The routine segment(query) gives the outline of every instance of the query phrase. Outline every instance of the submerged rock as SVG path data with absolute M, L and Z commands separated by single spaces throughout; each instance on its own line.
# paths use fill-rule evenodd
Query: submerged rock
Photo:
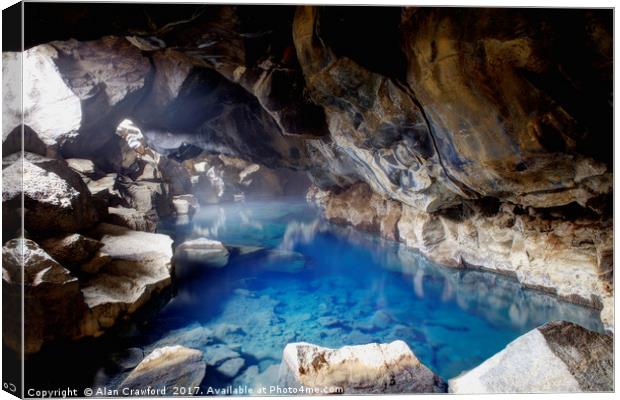
M 301 385 L 318 390 L 328 389 L 339 390 L 345 394 L 398 393 L 432 393 L 441 391 L 441 380 L 429 369 L 420 362 L 406 344 L 400 340 L 387 344 L 379 344 L 375 343 L 357 346 L 347 346 L 337 349 L 324 348 L 308 343 L 292 343 L 287 345 L 283 352 L 280 373 L 280 385 L 285 386 Z
M 152 350 L 157 347 L 163 347 L 175 345 L 180 345 L 192 348 L 204 348 L 214 341 L 214 332 L 208 328 L 198 324 L 194 324 L 187 327 L 172 331 L 167 334 L 152 345 L 147 348 L 147 350 Z
M 265 270 L 272 271 L 294 273 L 298 272 L 304 269 L 306 265 L 306 261 L 304 255 L 298 252 L 286 250 L 273 249 L 271 250 L 265 250 L 261 253 L 264 257 L 263 267 Z
M 221 365 L 215 369 L 223 375 L 228 378 L 232 378 L 236 377 L 245 364 L 245 359 L 237 357 L 239 358 L 235 358 L 225 361 Z
M 201 351 L 181 346 L 171 346 L 156 349 L 141 361 L 138 365 L 120 385 L 121 388 L 138 389 L 150 388 L 159 389 L 166 388 L 166 395 L 173 395 L 172 387 L 183 388 L 195 388 L 200 384 L 205 375 L 206 366 L 203 360 Z
M 451 393 L 531 393 L 612 391 L 614 386 L 613 365 L 613 337 L 589 331 L 570 322 L 557 321 L 548 323 L 521 336 L 512 342 L 504 349 L 475 368 L 449 381 L 449 388 Z
M 205 238 L 198 238 L 184 242 L 175 249 L 175 257 L 180 260 L 192 263 L 200 263 L 209 267 L 220 268 L 224 266 L 228 263 L 228 259 L 229 253 L 227 249 L 221 242 Z M 181 275 L 185 274 L 181 271 L 178 271 Z

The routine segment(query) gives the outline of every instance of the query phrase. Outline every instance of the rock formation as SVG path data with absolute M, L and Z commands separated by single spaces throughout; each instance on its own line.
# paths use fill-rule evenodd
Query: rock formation
M 229 255 L 229 251 L 221 242 L 206 238 L 197 238 L 184 242 L 175 248 L 175 258 L 181 261 L 192 263 L 200 263 L 209 267 L 220 268 L 227 264 Z
M 379 344 L 375 343 L 357 346 L 346 346 L 339 349 L 329 349 L 306 343 L 292 343 L 287 345 L 283 352 L 280 374 L 280 385 L 284 387 L 295 387 L 301 385 L 322 394 L 327 390 L 332 390 L 331 394 L 382 393 L 430 393 L 442 391 L 442 382 L 438 377 L 418 360 L 406 344 L 400 340 L 387 344 Z
M 139 395 L 141 389 L 165 390 L 165 395 L 173 395 L 173 388 L 183 388 L 191 391 L 185 394 L 192 394 L 204 378 L 206 366 L 202 358 L 202 354 L 199 350 L 191 349 L 179 345 L 159 348 L 146 356 L 121 384 L 121 390 L 125 390 L 127 394 Z
M 577 325 L 556 320 L 531 331 L 513 341 L 506 348 L 477 367 L 449 381 L 450 393 L 538 393 L 561 392 L 607 392 L 613 390 L 613 339 L 608 336 L 589 331 Z
M 52 258 L 32 240 L 11 239 L 3 246 L 3 290 L 7 294 L 3 303 L 4 311 L 22 308 L 15 303 L 21 303 L 22 289 L 24 293 L 23 302 L 24 306 L 23 349 L 26 354 L 38 352 L 44 343 L 79 334 L 79 318 L 84 312 L 84 302 L 78 279 L 69 271 Z M 3 336 L 4 343 L 16 351 L 21 351 L 21 327 L 10 320 L 15 318 L 15 314 L 3 313 L 7 330 Z
M 66 307 L 83 306 L 88 315 L 79 335 L 97 335 L 132 313 L 169 284 L 171 271 L 170 238 L 153 233 L 160 219 L 175 213 L 188 219 L 198 203 L 208 204 L 267 195 L 299 194 L 312 181 L 309 198 L 323 208 L 326 218 L 397 240 L 446 266 L 481 268 L 513 276 L 524 285 L 556 294 L 562 299 L 598 308 L 608 331 L 613 331 L 613 220 L 612 209 L 613 15 L 606 10 L 355 7 L 276 7 L 183 5 L 174 14 L 158 5 L 141 5 L 140 12 L 128 13 L 119 5 L 50 5 L 26 4 L 26 19 L 40 28 L 29 37 L 22 57 L 16 52 L 3 52 L 3 230 L 7 255 L 20 245 L 7 239 L 25 236 L 24 244 L 62 276 L 46 296 L 65 289 L 85 298 Z M 23 58 L 23 110 L 18 82 L 8 77 L 20 76 Z M 21 194 L 24 198 L 25 226 L 20 230 Z M 7 272 L 2 285 L 14 285 L 14 275 Z M 41 345 L 35 338 L 30 348 L 35 352 Z M 23 165 L 19 153 L 23 143 L 25 150 Z M 33 280 L 33 297 L 40 295 Z M 121 282 L 135 284 L 127 291 Z M 158 250 L 142 243 L 158 243 Z

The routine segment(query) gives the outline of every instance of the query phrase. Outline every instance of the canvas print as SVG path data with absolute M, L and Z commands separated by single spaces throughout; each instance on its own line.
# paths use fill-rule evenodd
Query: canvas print
M 18 397 L 222 396 L 288 396 L 344 394 L 519 393 L 608 392 L 614 391 L 613 180 L 613 9 L 220 4 L 66 3 L 25 1 L 3 10 L 2 231 L 3 390 Z

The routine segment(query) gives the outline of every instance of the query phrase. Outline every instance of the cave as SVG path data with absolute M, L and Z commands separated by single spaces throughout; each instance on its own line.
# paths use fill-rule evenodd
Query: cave
M 613 179 L 613 9 L 597 9 L 376 6 L 74 3 L 23 2 L 2 12 L 5 20 L 23 12 L 23 42 L 3 41 L 3 369 L 14 371 L 15 393 L 29 398 L 64 396 L 54 388 L 75 389 L 73 396 L 248 395 L 610 392 L 614 388 Z

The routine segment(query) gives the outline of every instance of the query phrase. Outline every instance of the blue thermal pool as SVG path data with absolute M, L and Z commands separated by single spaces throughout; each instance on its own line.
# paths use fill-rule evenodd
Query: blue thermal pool
M 166 221 L 159 230 L 173 235 L 176 245 L 188 239 L 206 237 L 219 240 L 232 249 L 228 264 L 221 268 L 193 265 L 191 275 L 178 282 L 175 297 L 147 326 L 141 345 L 145 350 L 167 344 L 181 344 L 202 349 L 210 366 L 203 386 L 274 384 L 283 348 L 290 342 L 304 341 L 327 347 L 405 340 L 421 361 L 443 378 L 448 379 L 479 364 L 525 332 L 548 321 L 559 319 L 573 321 L 593 330 L 603 330 L 596 311 L 559 301 L 552 296 L 522 288 L 510 278 L 479 271 L 447 268 L 436 265 L 405 246 L 323 221 L 316 210 L 301 200 L 245 202 L 203 207 L 192 221 Z

